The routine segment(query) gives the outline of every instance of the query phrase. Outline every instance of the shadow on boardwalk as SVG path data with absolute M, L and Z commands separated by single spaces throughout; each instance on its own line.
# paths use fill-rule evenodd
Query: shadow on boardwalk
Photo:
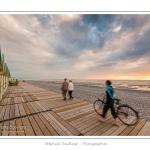
M 23 82 L 21 81 L 20 86 L 15 86 L 9 87 L 4 97 L 0 103 L 0 135 L 3 136 L 76 136 L 80 135 L 91 136 L 119 136 L 117 135 L 126 136 L 146 136 L 150 135 L 150 122 L 145 122 L 147 121 L 141 119 L 137 125 L 133 126 L 127 126 L 121 123 L 119 127 L 114 126 L 111 124 L 113 120 L 112 115 L 108 114 L 106 123 L 102 123 L 98 121 L 97 116 L 93 109 L 93 105 L 90 103 L 76 99 L 63 101 L 61 95 L 48 90 L 43 89 Z M 129 116 L 129 122 L 133 120 L 133 118 Z

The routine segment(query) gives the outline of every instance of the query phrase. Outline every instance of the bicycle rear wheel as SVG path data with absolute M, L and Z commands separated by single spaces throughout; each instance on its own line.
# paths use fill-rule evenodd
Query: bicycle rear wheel
M 127 125 L 131 126 L 137 124 L 139 120 L 139 116 L 137 111 L 134 110 L 134 109 L 127 105 L 123 105 L 119 106 L 117 110 L 118 116 L 118 117 L 120 120 L 122 122 Z
M 97 114 L 101 114 L 102 109 L 104 102 L 101 100 L 96 100 L 93 105 L 94 106 L 94 110 L 95 110 Z

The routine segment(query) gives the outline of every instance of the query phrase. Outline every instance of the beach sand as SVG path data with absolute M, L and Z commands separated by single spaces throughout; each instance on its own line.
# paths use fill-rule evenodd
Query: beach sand
M 141 119 L 142 118 L 148 121 L 150 121 L 150 93 L 149 91 L 145 91 L 126 89 L 115 89 L 115 97 L 121 99 L 121 103 L 123 104 L 127 104 L 134 108 L 135 110 L 139 111 L 139 115 Z M 88 86 L 79 84 L 80 83 L 75 83 L 74 86 L 73 97 L 78 99 L 80 100 L 84 100 L 89 102 L 92 103 L 99 98 L 101 98 L 101 94 L 105 93 L 105 87 Z M 52 91 L 56 92 L 57 93 L 61 93 L 60 86 L 61 88 L 61 83 L 59 82 L 46 81 L 42 81 L 26 80 L 27 83 Z

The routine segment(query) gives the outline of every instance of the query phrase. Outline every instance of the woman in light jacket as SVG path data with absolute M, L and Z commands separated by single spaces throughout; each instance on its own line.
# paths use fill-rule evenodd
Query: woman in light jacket
M 72 80 L 70 80 L 69 83 L 68 89 L 68 93 L 70 98 L 68 99 L 73 99 L 72 95 L 73 89 L 74 91 L 74 86 L 72 82 Z

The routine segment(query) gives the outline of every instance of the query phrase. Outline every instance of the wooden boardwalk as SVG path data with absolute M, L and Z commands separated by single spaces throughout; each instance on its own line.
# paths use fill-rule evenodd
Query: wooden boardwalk
M 0 103 L 0 135 L 3 136 L 77 136 L 81 135 L 88 136 L 150 136 L 150 122 L 141 119 L 137 125 L 133 126 L 126 126 L 120 122 L 120 126 L 118 127 L 111 124 L 113 120 L 112 116 L 109 113 L 107 116 L 107 120 L 105 123 L 101 123 L 97 118 L 97 115 L 93 109 L 93 104 L 80 100 L 76 99 L 63 101 L 62 95 L 22 82 L 21 81 L 19 86 L 15 86 L 9 87 L 5 96 Z M 132 122 L 134 118 L 129 116 L 128 122 Z

